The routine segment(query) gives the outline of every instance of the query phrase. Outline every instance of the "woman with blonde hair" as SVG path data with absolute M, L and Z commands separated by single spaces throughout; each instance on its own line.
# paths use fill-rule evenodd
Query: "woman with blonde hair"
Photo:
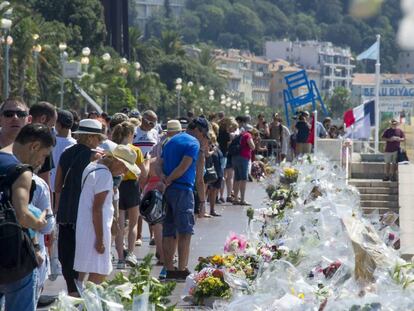
M 135 247 L 135 242 L 137 234 L 137 224 L 139 215 L 140 189 L 143 189 L 145 179 L 148 171 L 144 163 L 144 158 L 140 148 L 132 145 L 133 137 L 134 139 L 135 127 L 131 122 L 126 121 L 115 126 L 112 133 L 112 140 L 116 143 L 122 145 L 127 145 L 137 153 L 136 164 L 140 168 L 141 172 L 139 179 L 133 174 L 129 172 L 125 174 L 119 188 L 119 214 L 118 223 L 119 229 L 115 241 L 118 257 L 118 269 L 122 269 L 125 268 L 125 262 L 132 266 L 137 265 L 137 259 L 133 252 Z M 128 248 L 126 257 L 124 259 L 124 228 L 126 213 L 128 213 Z
M 108 155 L 98 161 L 92 162 L 85 168 L 82 175 L 81 190 L 76 227 L 76 244 L 74 264 L 73 269 L 79 273 L 78 280 L 83 283 L 88 273 L 89 275 L 88 280 L 97 284 L 102 283 L 112 270 L 110 250 L 111 246 L 111 227 L 114 210 L 112 205 L 113 193 L 113 187 L 112 176 L 117 176 L 130 172 L 135 176 L 139 175 L 140 170 L 135 163 L 137 155 L 136 152 L 127 146 L 119 145 L 113 150 Z M 83 284 L 78 284 L 81 288 Z
M 219 148 L 223 155 L 222 167 L 224 171 L 224 177 L 225 183 L 221 184 L 219 203 L 232 202 L 233 179 L 234 171 L 232 167 L 232 161 L 231 157 L 228 153 L 228 148 L 232 140 L 237 134 L 238 124 L 233 117 L 226 117 L 221 120 L 219 124 L 219 131 L 217 139 Z M 225 185 L 227 189 L 227 200 L 224 199 L 224 189 Z

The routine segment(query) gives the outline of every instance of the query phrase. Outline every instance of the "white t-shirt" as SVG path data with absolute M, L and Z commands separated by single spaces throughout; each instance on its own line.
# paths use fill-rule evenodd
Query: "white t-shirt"
M 152 150 L 155 145 L 159 142 L 159 135 L 156 129 L 152 129 L 148 131 L 145 131 L 138 127 L 137 126 L 133 142 L 133 145 L 139 147 L 141 150 L 144 156 Z
M 75 253 L 74 270 L 79 272 L 94 273 L 108 275 L 112 272 L 111 254 L 110 256 L 111 244 L 111 228 L 113 217 L 114 209 L 112 205 L 113 193 L 113 184 L 112 175 L 109 170 L 105 165 L 95 162 L 91 162 L 85 169 L 82 175 L 82 182 L 83 186 L 80 197 L 78 211 L 76 226 L 76 246 Z M 105 248 L 105 253 L 99 254 L 95 248 L 96 236 L 93 223 L 93 206 L 95 195 L 107 191 L 108 193 L 102 206 L 103 236 L 103 241 Z
M 75 139 L 70 136 L 68 137 L 64 137 L 56 136 L 56 144 L 53 149 L 52 153 L 53 163 L 55 164 L 55 168 L 52 169 L 50 173 L 50 187 L 52 192 L 54 192 L 55 179 L 56 175 L 56 170 L 59 163 L 60 157 L 62 153 L 63 153 L 65 149 L 77 143 Z

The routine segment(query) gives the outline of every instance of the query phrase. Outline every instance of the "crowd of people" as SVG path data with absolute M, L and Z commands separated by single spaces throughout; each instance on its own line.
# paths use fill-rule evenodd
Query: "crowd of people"
M 278 114 L 273 114 L 271 123 L 267 123 L 263 114 L 259 114 L 255 126 L 249 116 L 230 117 L 221 112 L 205 116 L 195 116 L 190 111 L 186 117 L 167 120 L 164 125 L 153 110 L 142 112 L 126 109 L 111 116 L 92 111 L 82 120 L 75 111 L 57 110 L 51 103 L 39 102 L 29 107 L 19 99 L 8 99 L 0 106 L 0 214 L 11 206 L 15 214 L 15 235 L 23 238 L 12 240 L 5 237 L 6 225 L 0 218 L 0 271 L 17 271 L 13 276 L 0 276 L 0 299 L 7 310 L 35 310 L 46 279 L 55 280 L 60 272 L 64 277 L 69 295 L 78 297 L 85 280 L 100 284 L 110 274 L 114 266 L 119 269 L 137 265 L 138 261 L 134 253 L 142 243 L 143 218 L 139 211 L 144 199 L 155 192 L 161 194 L 165 214 L 161 222 L 149 222 L 150 244 L 154 246 L 158 265 L 163 267 L 159 278 L 170 280 L 184 280 L 190 273 L 188 266 L 191 240 L 197 218 L 221 217 L 216 208 L 217 204 L 250 205 L 246 198 L 246 188 L 252 177 L 260 178 L 261 174 L 254 173 L 264 157 L 271 157 L 278 161 L 311 151 L 312 128 L 308 112 L 299 113 L 292 129 L 287 128 Z M 325 119 L 323 124 L 317 122 L 317 136 L 330 137 L 332 130 L 330 119 Z M 10 243 L 17 251 L 9 252 Z

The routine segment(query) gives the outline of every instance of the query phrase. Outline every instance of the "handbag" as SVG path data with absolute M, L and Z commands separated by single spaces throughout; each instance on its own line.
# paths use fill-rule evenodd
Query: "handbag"
M 218 179 L 218 175 L 216 171 L 212 157 L 208 157 L 207 159 L 206 157 L 206 164 L 204 176 L 204 183 L 207 184 L 215 183 Z
M 405 150 L 400 147 L 397 154 L 397 162 L 400 163 L 404 164 L 405 162 L 405 164 L 409 162 L 408 156 L 407 155 L 406 150 Z

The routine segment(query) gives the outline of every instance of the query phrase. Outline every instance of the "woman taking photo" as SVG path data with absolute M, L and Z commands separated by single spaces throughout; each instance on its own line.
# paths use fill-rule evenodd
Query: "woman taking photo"
M 131 172 L 126 173 L 119 187 L 119 211 L 118 224 L 119 228 L 115 242 L 118 255 L 118 269 L 125 269 L 125 262 L 132 266 L 137 265 L 137 259 L 133 252 L 135 247 L 135 243 L 137 235 L 137 227 L 139 212 L 139 206 L 141 193 L 139 189 L 143 189 L 143 183 L 147 176 L 147 170 L 144 164 L 144 158 L 140 148 L 132 145 L 133 137 L 134 139 L 135 128 L 133 124 L 127 121 L 115 126 L 112 133 L 112 140 L 116 143 L 122 145 L 127 145 L 136 152 L 137 156 L 136 161 L 136 165 L 140 168 L 141 172 L 139 179 Z M 128 248 L 126 257 L 124 257 L 124 230 L 126 215 L 128 212 Z
M 136 176 L 140 174 L 140 170 L 135 164 L 137 156 L 136 152 L 127 146 L 123 145 L 118 145 L 113 151 L 103 158 L 95 162 L 91 162 L 85 169 L 82 175 L 81 193 L 80 197 L 76 227 L 76 245 L 74 265 L 74 270 L 78 272 L 78 281 L 83 283 L 87 274 L 89 274 L 88 281 L 98 284 L 102 283 L 112 270 L 111 256 L 110 252 L 111 246 L 111 229 L 114 209 L 112 205 L 113 195 L 113 182 L 112 177 L 121 175 L 130 172 Z

